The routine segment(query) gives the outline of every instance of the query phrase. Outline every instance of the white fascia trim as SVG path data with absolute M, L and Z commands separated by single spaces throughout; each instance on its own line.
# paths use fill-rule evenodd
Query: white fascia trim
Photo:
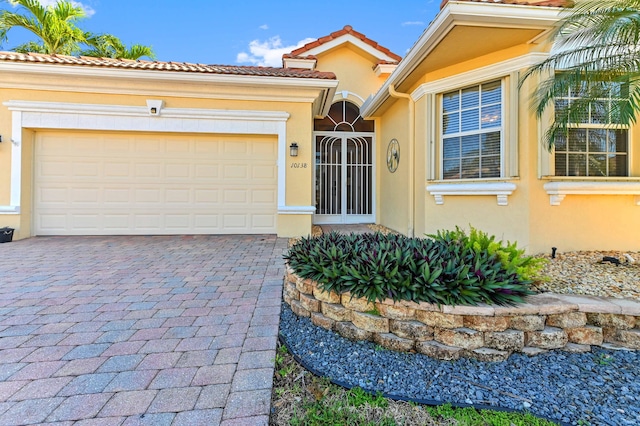
M 446 91 L 460 88 L 466 85 L 503 77 L 507 76 L 513 72 L 532 66 L 548 58 L 548 53 L 531 53 L 490 65 L 431 82 L 422 84 L 411 94 L 414 101 L 417 101 L 428 94 L 437 94 Z
M 377 77 L 381 77 L 379 76 L 384 75 L 391 74 L 398 66 L 398 64 L 379 64 L 375 67 L 374 72 L 375 72 Z
M 479 2 L 458 1 L 450 0 L 445 7 L 450 9 L 451 16 L 462 24 L 478 22 L 485 26 L 488 24 L 492 25 L 499 24 L 506 25 L 516 28 L 543 28 L 555 26 L 560 18 L 564 8 L 520 4 L 516 5 L 499 3 L 491 4 Z
M 193 72 L 145 70 L 130 70 L 118 68 L 100 68 L 84 66 L 6 62 L 0 62 L 0 72 L 9 72 L 34 74 L 59 75 L 70 77 L 88 77 L 154 81 L 169 81 L 187 83 L 213 83 L 223 85 L 246 86 L 255 86 L 329 89 L 337 86 L 339 81 L 331 79 L 300 78 L 294 77 L 252 76 L 197 73 Z
M 634 204 L 640 206 L 640 182 L 598 182 L 594 181 L 570 182 L 555 181 L 544 184 L 544 189 L 550 197 L 550 205 L 558 207 L 567 195 L 635 195 L 634 200 Z
M 475 21 L 475 25 L 479 25 L 477 16 L 479 12 L 484 25 L 494 25 L 499 22 L 503 26 L 508 23 L 511 28 L 541 28 L 553 27 L 557 23 L 560 13 L 559 8 L 535 6 L 478 3 L 449 1 L 430 24 L 399 65 L 397 69 L 392 73 L 375 95 L 366 102 L 361 109 L 361 114 L 365 117 L 372 116 L 375 112 L 390 96 L 388 89 L 392 83 L 397 88 L 430 53 L 451 29 L 458 24 L 469 24 Z M 535 22 L 537 25 L 531 26 L 531 22 Z
M 49 114 L 54 113 L 77 115 L 99 115 L 137 117 L 149 116 L 148 106 L 132 106 L 97 104 L 87 104 L 52 102 L 26 101 L 16 101 L 12 100 L 2 103 L 11 111 Z M 152 118 L 151 121 L 170 118 L 223 120 L 238 121 L 286 121 L 289 117 L 289 113 L 280 111 L 238 110 L 199 109 L 181 108 L 162 108 L 162 118 Z M 164 102 L 160 100 L 146 100 L 157 102 Z
M 314 206 L 288 206 L 278 205 L 278 214 L 289 215 L 311 215 L 315 213 L 316 207 Z
M 315 59 L 291 58 L 283 58 L 283 63 L 285 68 L 290 68 L 305 69 L 314 70 L 318 61 Z
M 276 135 L 278 139 L 278 173 L 277 206 L 286 206 L 286 154 L 288 150 L 286 138 L 286 123 L 290 115 L 285 111 L 218 110 L 165 108 L 160 116 L 150 116 L 146 106 L 103 105 L 23 101 L 8 101 L 3 103 L 12 111 L 12 136 L 11 205 L 19 210 L 20 204 L 22 153 L 21 141 L 23 129 L 54 129 L 77 130 L 160 132 L 193 133 L 214 133 Z
M 426 189 L 435 199 L 436 204 L 440 205 L 444 204 L 444 196 L 471 196 L 492 195 L 497 197 L 497 204 L 501 206 L 508 206 L 508 196 L 512 194 L 517 188 L 516 184 L 505 182 L 493 182 L 489 183 L 440 183 L 428 185 Z
M 396 61 L 397 59 L 381 51 L 357 38 L 350 34 L 346 34 L 337 38 L 304 52 L 305 55 L 317 55 L 332 49 L 346 43 L 350 43 L 380 60 L 391 61 Z

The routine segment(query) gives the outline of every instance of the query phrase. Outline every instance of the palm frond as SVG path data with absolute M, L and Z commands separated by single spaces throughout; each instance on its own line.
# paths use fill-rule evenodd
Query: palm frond
M 539 84 L 532 97 L 532 108 L 539 118 L 554 104 L 556 98 L 566 96 L 571 88 L 581 86 L 580 99 L 573 99 L 567 109 L 555 111 L 555 119 L 544 136 L 544 141 L 548 149 L 552 149 L 557 137 L 564 135 L 570 126 L 578 123 L 591 106 L 605 98 L 604 88 L 614 84 L 629 88 L 614 102 L 606 103 L 608 117 L 616 118 L 607 126 L 614 127 L 626 126 L 635 122 L 640 111 L 640 96 L 638 85 L 640 78 L 640 0 L 589 0 L 580 2 L 572 9 L 565 12 L 560 25 L 552 34 L 553 45 L 550 56 L 524 73 L 520 82 L 520 87 L 530 76 L 552 74 Z

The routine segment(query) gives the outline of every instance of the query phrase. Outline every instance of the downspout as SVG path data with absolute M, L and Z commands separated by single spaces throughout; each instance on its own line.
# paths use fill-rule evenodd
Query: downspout
M 403 98 L 408 100 L 409 114 L 409 196 L 408 209 L 409 213 L 408 230 L 408 237 L 414 237 L 415 209 L 415 130 L 415 103 L 410 94 L 397 92 L 394 84 L 390 84 L 388 90 L 391 97 L 398 98 Z

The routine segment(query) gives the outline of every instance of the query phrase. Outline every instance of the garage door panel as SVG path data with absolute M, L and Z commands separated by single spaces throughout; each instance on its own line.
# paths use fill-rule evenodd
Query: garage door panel
M 184 205 L 191 203 L 191 198 L 192 190 L 190 189 L 167 189 L 165 192 L 165 199 L 168 205 L 173 205 L 177 205 L 175 204 Z
M 47 188 L 41 188 L 36 191 L 36 196 L 35 198 L 36 202 L 45 203 L 55 204 L 66 205 L 68 200 L 67 189 L 66 187 L 57 187 L 51 186 Z
M 276 179 L 275 171 L 273 165 L 257 165 L 252 167 L 251 172 L 253 179 L 263 179 L 272 181 Z
M 102 175 L 102 168 L 100 163 L 96 161 L 92 161 L 90 162 L 84 162 L 80 163 L 78 162 L 72 163 L 72 172 L 73 176 L 78 177 L 97 177 Z
M 256 205 L 272 205 L 276 202 L 276 198 L 274 193 L 270 190 L 266 189 L 264 190 L 258 189 L 251 191 L 251 200 L 252 204 Z
M 139 140 L 139 139 L 135 141 L 135 151 L 139 153 L 150 154 L 154 153 L 158 154 L 162 153 L 162 142 L 157 140 Z
M 194 191 L 195 195 L 195 202 L 199 205 L 205 206 L 210 204 L 219 203 L 219 191 L 214 189 L 197 189 Z
M 224 191 L 224 203 L 237 203 L 241 204 L 246 205 L 249 200 L 249 195 L 247 189 L 232 189 Z
M 248 166 L 244 164 L 228 164 L 223 166 L 224 179 L 239 179 L 246 180 L 250 175 L 248 171 Z
M 126 213 L 121 214 L 103 214 L 103 229 L 110 232 L 115 233 L 122 233 L 130 228 L 130 214 Z
M 156 163 L 145 163 L 147 164 L 141 163 L 143 164 L 135 164 L 135 178 L 156 178 L 156 179 L 160 178 L 162 174 L 161 172 L 162 166 Z
M 205 180 L 209 179 L 218 178 L 219 176 L 219 170 L 218 166 L 214 165 L 195 165 L 195 178 L 198 179 L 205 179 Z
M 100 193 L 94 189 L 84 188 L 78 188 L 74 189 L 71 189 L 70 194 L 71 203 L 92 204 L 97 204 L 101 201 L 100 198 Z
M 67 176 L 69 173 L 69 164 L 68 160 L 64 160 L 55 158 L 44 164 L 39 164 L 36 171 L 44 178 L 61 177 Z
M 165 167 L 165 176 L 170 179 L 179 179 L 190 178 L 191 174 L 192 165 L 188 164 L 167 164 Z
M 124 178 L 130 176 L 131 172 L 131 165 L 127 162 L 116 162 L 105 160 L 103 167 L 103 174 L 104 178 Z
M 120 135 L 76 132 L 67 134 L 39 132 L 36 136 L 34 207 L 34 225 L 38 235 L 181 234 L 208 233 L 274 233 L 276 229 L 277 197 L 277 144 L 275 138 L 228 136 Z M 76 147 L 91 147 L 91 153 L 80 155 Z

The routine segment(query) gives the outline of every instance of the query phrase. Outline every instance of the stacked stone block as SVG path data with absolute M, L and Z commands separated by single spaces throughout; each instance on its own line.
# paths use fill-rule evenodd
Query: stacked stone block
M 551 294 L 529 296 L 524 304 L 512 307 L 486 306 L 442 306 L 404 301 L 396 302 L 390 299 L 374 303 L 347 293 L 341 294 L 323 291 L 312 280 L 299 278 L 291 269 L 287 268 L 283 293 L 284 300 L 298 316 L 309 317 L 316 326 L 335 331 L 344 337 L 354 340 L 370 340 L 383 347 L 396 351 L 417 352 L 442 360 L 454 360 L 462 356 L 483 361 L 503 361 L 517 351 L 531 356 L 557 349 L 573 352 L 587 352 L 594 346 L 640 350 L 640 301 Z

